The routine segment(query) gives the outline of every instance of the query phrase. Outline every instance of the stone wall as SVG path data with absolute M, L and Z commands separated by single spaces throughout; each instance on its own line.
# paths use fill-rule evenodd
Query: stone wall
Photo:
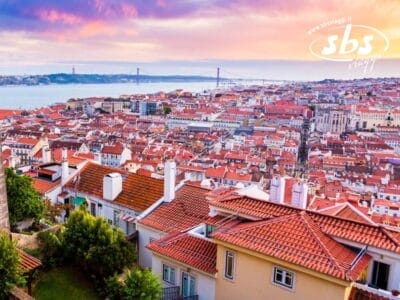
M 0 229 L 4 230 L 9 231 L 10 227 L 9 222 L 9 216 L 7 198 L 4 169 L 2 156 L 1 145 L 0 143 Z
M 25 234 L 15 233 L 11 233 L 12 237 L 12 240 L 17 242 L 17 246 L 20 248 L 25 249 L 23 248 L 35 249 L 39 246 L 37 237 L 38 233 L 39 232 L 36 232 L 31 235 Z M 48 228 L 42 231 L 48 231 L 55 232 L 59 229 L 60 225 L 55 225 L 55 226 Z

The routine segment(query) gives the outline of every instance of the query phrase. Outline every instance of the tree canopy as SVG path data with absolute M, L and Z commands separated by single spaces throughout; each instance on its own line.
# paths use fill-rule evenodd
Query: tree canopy
M 32 178 L 25 176 L 16 174 L 14 170 L 8 167 L 5 171 L 8 202 L 10 223 L 13 227 L 18 222 L 28 218 L 33 218 L 36 223 L 44 216 L 45 210 L 45 205 L 39 193 L 35 189 L 32 183 Z
M 118 300 L 122 299 L 127 300 L 159 300 L 162 296 L 162 286 L 160 280 L 158 276 L 153 274 L 150 270 L 146 269 L 135 268 L 127 274 L 126 278 L 122 280 L 116 275 L 108 278 L 105 283 L 106 287 L 106 295 L 108 299 L 114 300 Z
M 161 298 L 162 286 L 158 277 L 151 272 L 150 270 L 146 269 L 142 270 L 137 268 L 129 272 L 125 280 L 123 288 L 123 299 L 130 300 L 157 300 Z
M 63 233 L 63 241 L 65 253 L 68 259 L 75 261 L 79 265 L 83 267 L 86 271 L 101 278 L 113 275 L 115 273 L 120 273 L 124 267 L 131 265 L 134 261 L 135 257 L 135 253 L 133 245 L 126 240 L 122 231 L 109 225 L 103 218 L 97 218 L 91 215 L 83 208 L 73 212 L 65 225 L 65 229 Z
M 169 106 L 165 107 L 164 107 L 163 111 L 164 109 L 164 114 L 167 115 L 171 113 L 172 111 L 171 107 L 167 107 Z
M 24 282 L 24 278 L 22 276 L 21 271 L 18 266 L 20 257 L 15 245 L 13 241 L 10 240 L 9 236 L 5 233 L 0 231 L 0 299 L 8 299 L 7 295 L 11 288 Z

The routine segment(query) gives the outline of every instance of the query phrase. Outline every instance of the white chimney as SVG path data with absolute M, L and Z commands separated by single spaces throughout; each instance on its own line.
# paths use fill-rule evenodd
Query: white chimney
M 67 150 L 68 149 L 64 148 L 62 150 L 62 155 L 61 172 L 61 184 L 64 185 L 67 183 L 69 175 L 69 166 L 67 154 Z
M 282 204 L 284 203 L 285 185 L 285 180 L 283 177 L 279 176 L 274 176 L 271 181 L 270 190 L 270 201 L 273 202 Z
M 103 199 L 108 200 L 112 201 L 116 199 L 121 192 L 122 190 L 122 177 L 120 173 L 111 173 L 104 176 L 103 179 Z
M 176 164 L 173 160 L 169 160 L 165 162 L 164 171 L 164 201 L 167 202 L 171 202 L 175 197 L 175 191 L 176 171 Z
M 291 200 L 292 206 L 294 206 L 302 209 L 306 209 L 307 207 L 308 186 L 306 183 L 299 181 L 298 181 L 293 185 L 292 192 L 292 202 Z
M 46 144 L 44 147 L 43 145 L 42 152 L 42 163 L 45 164 L 51 162 L 51 152 L 48 146 Z
M 14 169 L 15 169 L 16 165 L 16 157 L 12 155 L 9 157 L 9 166 Z

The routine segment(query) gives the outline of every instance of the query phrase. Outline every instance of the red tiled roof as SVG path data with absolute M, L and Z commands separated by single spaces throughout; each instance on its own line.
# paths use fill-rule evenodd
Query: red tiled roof
M 292 214 L 269 220 L 254 222 L 246 222 L 225 230 L 216 231 L 213 235 L 215 239 L 258 252 L 268 256 L 272 256 L 303 267 L 339 278 L 343 280 L 353 281 L 357 279 L 362 270 L 366 267 L 370 259 L 369 255 L 365 255 L 353 265 L 351 264 L 358 254 L 352 251 L 334 240 L 322 232 L 317 223 L 304 211 Z
M 59 184 L 60 186 L 61 181 L 60 179 L 55 181 L 54 182 L 37 178 L 32 178 L 33 180 L 33 185 L 36 191 L 43 195 L 48 192 L 52 190 L 58 186 Z
M 163 196 L 163 180 L 153 178 L 146 176 L 142 176 L 132 173 L 127 173 L 119 169 L 101 165 L 89 162 L 79 173 L 75 183 L 73 178 L 67 185 L 68 188 L 75 189 L 80 192 L 95 196 L 101 199 L 103 198 L 103 179 L 105 175 L 115 172 L 120 173 L 123 177 L 122 193 L 112 202 L 135 210 L 142 211 L 146 209 Z
M 231 172 L 227 172 L 225 175 L 225 179 L 236 181 L 240 181 L 249 182 L 251 181 L 252 175 L 250 174 L 241 173 Z
M 38 140 L 34 138 L 20 137 L 22 138 L 18 138 L 16 142 L 20 144 L 24 144 L 33 146 L 37 144 L 38 142 Z
M 169 232 L 173 230 L 181 231 L 197 225 L 207 219 L 209 211 L 208 202 L 206 199 L 206 194 L 210 190 L 189 184 L 186 184 L 177 191 L 175 199 L 171 202 L 162 204 L 139 222 L 140 223 L 158 230 L 165 232 Z
M 400 232 L 392 231 L 380 226 L 365 224 L 350 220 L 346 220 L 341 218 L 329 216 L 317 213 L 309 213 L 310 215 L 320 226 L 322 231 L 327 234 L 334 237 L 340 238 L 365 245 L 368 245 L 393 252 L 400 253 Z
M 261 219 L 272 218 L 290 214 L 300 209 L 293 207 L 285 205 L 281 205 L 274 203 L 251 198 L 244 196 L 235 196 L 216 200 L 211 200 L 209 205 L 229 210 L 236 213 L 245 215 L 250 216 Z
M 0 112 L 0 119 L 4 119 L 10 117 L 18 115 L 21 115 L 22 110 L 13 110 L 1 109 Z
M 373 223 L 367 215 L 363 215 L 362 208 L 359 209 L 359 208 L 352 205 L 346 202 L 345 203 L 333 206 L 327 209 L 319 211 L 321 213 L 334 216 L 337 216 L 345 219 L 352 220 L 362 223 L 370 224 L 374 224 Z
M 216 262 L 217 246 L 211 241 L 193 236 L 187 233 L 180 233 L 178 234 L 170 234 L 162 238 L 147 245 L 148 249 L 159 254 L 163 255 L 185 264 L 191 267 L 205 272 L 210 274 L 214 274 L 217 272 L 216 267 Z
M 124 147 L 121 145 L 113 145 L 111 146 L 104 146 L 102 150 L 101 149 L 101 153 L 106 154 L 114 154 L 119 155 L 123 153 Z
M 138 175 L 130 172 L 124 181 L 121 194 L 112 202 L 117 204 L 133 209 L 137 211 L 143 211 L 149 207 L 163 196 L 163 188 L 164 180 L 156 179 L 151 177 Z
M 393 231 L 376 225 L 361 223 L 357 221 L 345 219 L 341 217 L 325 215 L 317 212 L 306 211 L 316 223 L 320 225 L 322 231 L 328 235 L 366 245 L 374 246 L 378 248 L 398 253 L 400 253 L 400 232 Z M 234 214 L 240 214 L 252 217 L 256 219 L 268 219 L 291 214 L 302 209 L 255 199 L 244 196 L 242 197 L 232 197 L 225 199 L 214 200 L 210 201 L 210 205 L 230 211 Z

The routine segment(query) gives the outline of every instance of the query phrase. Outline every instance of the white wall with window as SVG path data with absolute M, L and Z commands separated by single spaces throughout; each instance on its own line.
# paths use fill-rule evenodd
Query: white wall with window
M 400 255 L 396 253 L 376 248 L 372 246 L 368 246 L 366 253 L 372 257 L 372 258 L 368 266 L 367 283 L 370 287 L 384 290 L 389 291 L 396 290 L 400 290 Z M 355 248 L 362 249 L 365 245 L 358 244 L 356 243 L 343 240 L 338 240 L 344 244 Z
M 108 224 L 121 228 L 126 235 L 130 235 L 136 231 L 136 226 L 131 222 L 126 222 L 120 217 L 126 215 L 135 216 L 139 213 L 135 211 L 114 203 L 111 201 L 104 200 L 84 193 L 76 192 L 70 189 L 65 190 L 75 197 L 80 197 L 88 199 L 87 205 L 87 209 L 89 213 L 97 217 L 101 217 L 105 219 Z
M 139 265 L 143 268 L 152 268 L 152 255 L 151 251 L 146 248 L 146 246 L 150 241 L 159 239 L 165 234 L 161 231 L 156 230 L 139 223 L 136 223 L 136 228 L 138 232 L 138 259 Z
M 389 291 L 394 290 L 400 290 L 400 258 L 392 257 L 388 255 L 385 255 L 374 253 L 371 250 L 366 252 L 373 257 L 368 267 L 368 278 L 367 282 L 370 286 L 374 288 L 381 289 Z
M 176 269 L 168 264 L 163 264 L 163 273 L 162 279 L 165 284 L 173 286 L 176 286 L 177 282 L 176 275 Z
M 180 294 L 185 297 L 190 296 L 198 295 L 199 300 L 215 300 L 215 277 L 209 274 L 200 271 L 166 257 L 161 257 L 154 253 L 152 256 L 152 272 L 159 275 L 162 282 L 165 287 L 176 286 L 180 286 Z

